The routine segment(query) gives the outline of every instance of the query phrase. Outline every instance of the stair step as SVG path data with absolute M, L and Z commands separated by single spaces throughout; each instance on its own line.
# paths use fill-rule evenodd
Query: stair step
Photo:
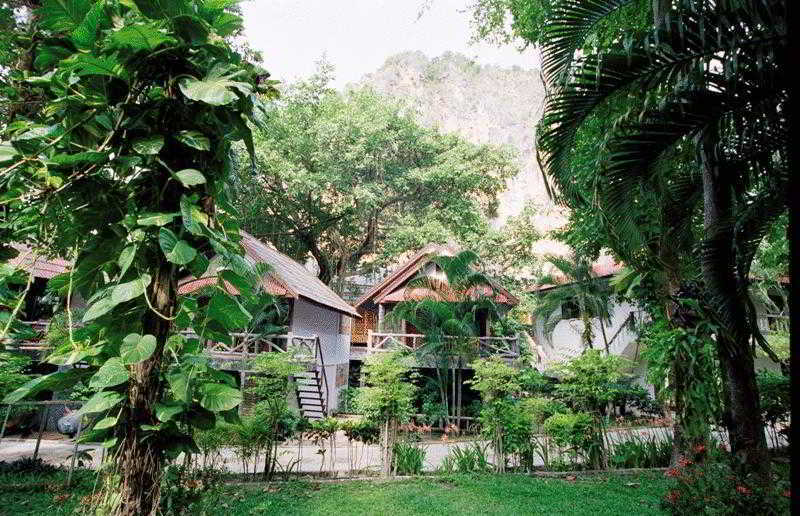
M 323 406 L 322 400 L 313 400 L 309 401 L 301 401 L 301 405 L 304 406 Z

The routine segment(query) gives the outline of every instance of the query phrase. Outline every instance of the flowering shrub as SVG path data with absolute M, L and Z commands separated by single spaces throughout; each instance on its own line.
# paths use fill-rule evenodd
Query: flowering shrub
M 704 446 L 700 445 L 693 450 L 692 457 L 681 457 L 677 466 L 667 470 L 664 475 L 674 479 L 674 486 L 666 493 L 661 506 L 672 515 L 745 515 L 756 514 L 760 515 L 789 514 L 788 483 L 787 479 L 782 479 L 766 487 L 756 485 L 748 479 L 737 477 L 727 460 L 699 460 L 705 458 L 707 451 Z

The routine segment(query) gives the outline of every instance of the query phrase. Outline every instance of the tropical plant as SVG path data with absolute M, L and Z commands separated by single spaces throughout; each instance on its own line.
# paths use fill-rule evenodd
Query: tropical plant
M 614 125 L 605 140 L 597 174 L 597 201 L 609 223 L 630 242 L 638 238 L 644 248 L 637 204 L 644 202 L 643 192 L 655 179 L 673 192 L 678 216 L 666 220 L 666 228 L 686 226 L 702 205 L 704 242 L 700 261 L 713 315 L 719 327 L 716 338 L 723 377 L 728 385 L 726 400 L 727 424 L 733 449 L 743 457 L 742 469 L 757 472 L 767 481 L 769 466 L 760 417 L 751 341 L 766 345 L 757 328 L 755 311 L 747 296 L 751 262 L 761 239 L 779 215 L 787 211 L 788 147 L 786 104 L 790 85 L 784 72 L 789 63 L 785 3 L 750 0 L 652 2 L 656 25 L 643 36 L 623 39 L 601 53 L 576 53 L 595 24 L 629 3 L 624 1 L 563 0 L 554 5 L 543 39 L 543 70 L 550 90 L 537 139 L 546 174 L 558 186 L 560 199 L 568 203 L 579 196 L 568 161 L 579 129 L 598 114 L 612 117 Z
M 474 441 L 465 446 L 456 445 L 452 446 L 440 465 L 438 471 L 444 473 L 484 473 L 492 471 L 493 467 L 488 458 L 489 443 L 482 445 L 478 441 Z
M 393 470 L 394 474 L 407 475 L 418 475 L 422 473 L 425 457 L 427 452 L 426 447 L 416 442 L 399 441 L 394 444 L 393 457 Z
M 411 368 L 413 358 L 398 351 L 369 355 L 365 362 L 363 368 L 365 386 L 359 390 L 356 403 L 367 417 L 381 426 L 382 475 L 388 477 L 391 473 L 392 457 L 399 424 L 408 421 L 413 413 L 413 404 L 418 388 L 413 382 L 418 375 Z
M 610 324 L 612 312 L 611 291 L 605 282 L 598 280 L 592 268 L 592 263 L 584 257 L 574 254 L 568 258 L 553 256 L 547 258 L 549 262 L 556 270 L 538 280 L 539 287 L 554 286 L 540 296 L 532 314 L 543 321 L 543 330 L 546 337 L 550 338 L 558 323 L 567 318 L 564 306 L 571 303 L 575 305 L 583 325 L 581 337 L 586 349 L 592 348 L 594 339 L 593 320 L 598 319 L 606 353 L 609 353 L 609 344 L 605 330 L 606 324 Z
M 32 13 L 30 29 L 24 35 L 30 67 L 13 73 L 12 84 L 19 98 L 34 98 L 38 109 L 16 112 L 4 127 L 0 144 L 0 189 L 2 193 L 4 237 L 49 254 L 75 258 L 71 271 L 50 280 L 49 287 L 66 298 L 79 293 L 90 305 L 67 343 L 54 351 L 49 360 L 61 366 L 85 361 L 89 367 L 66 369 L 32 381 L 6 397 L 6 401 L 20 400 L 44 390 L 61 390 L 87 377 L 96 393 L 80 410 L 102 418 L 84 438 L 105 443 L 120 475 L 110 475 L 104 485 L 117 492 L 112 510 L 119 514 L 152 514 L 157 511 L 162 467 L 167 459 L 195 449 L 189 428 L 212 428 L 218 416 L 234 420 L 241 395 L 232 376 L 216 371 L 202 355 L 201 341 L 182 337 L 179 332 L 191 328 L 204 339 L 231 343 L 229 332 L 246 326 L 252 316 L 225 290 L 225 281 L 245 295 L 253 290 L 253 270 L 242 256 L 239 230 L 226 191 L 232 142 L 243 139 L 252 150 L 249 121 L 259 126 L 263 120 L 262 99 L 276 92 L 264 69 L 246 61 L 224 40 L 241 28 L 241 20 L 225 2 L 182 0 L 117 2 L 72 0 L 45 1 Z M 211 254 L 219 256 L 218 288 L 205 305 L 192 296 L 178 300 L 176 280 L 189 275 L 200 276 L 207 270 Z
M 481 395 L 482 407 L 479 418 L 482 432 L 490 438 L 492 442 L 496 472 L 505 472 L 507 451 L 516 451 L 529 440 L 531 432 L 530 421 L 518 407 L 518 401 L 512 397 L 521 391 L 517 378 L 517 370 L 509 365 L 500 356 L 474 361 L 470 365 L 475 371 L 474 376 L 469 382 L 473 389 Z
M 776 448 L 781 444 L 779 436 L 784 435 L 788 438 L 791 412 L 791 386 L 790 378 L 780 373 L 773 372 L 765 369 L 758 372 L 757 377 L 760 399 L 760 405 L 763 419 L 769 426 L 772 436 L 773 443 Z
M 597 430 L 595 419 L 591 414 L 584 412 L 555 413 L 544 421 L 543 428 L 547 435 L 552 439 L 553 443 L 560 447 L 566 447 L 568 451 L 576 457 L 581 456 L 596 469 L 604 467 L 604 448 L 603 437 Z
M 348 461 L 351 474 L 355 471 L 359 469 L 367 446 L 378 443 L 381 436 L 381 429 L 375 422 L 367 419 L 361 419 L 356 421 L 346 421 L 341 424 L 341 428 L 348 440 Z M 361 442 L 360 450 L 355 442 Z
M 628 440 L 614 444 L 610 460 L 612 466 L 618 468 L 645 468 L 666 467 L 670 465 L 672 454 L 673 444 L 671 439 L 665 439 L 655 435 L 647 435 L 643 436 L 634 434 Z
M 432 274 L 423 273 L 408 283 L 406 290 L 407 300 L 398 303 L 386 318 L 391 321 L 407 321 L 425 335 L 423 345 L 415 351 L 421 362 L 432 360 L 435 364 L 441 403 L 447 415 L 460 423 L 462 405 L 463 363 L 478 355 L 479 318 L 484 317 L 488 323 L 504 318 L 493 300 L 494 287 L 487 275 L 480 270 L 478 254 L 465 249 L 452 256 L 435 256 L 430 259 L 438 271 Z

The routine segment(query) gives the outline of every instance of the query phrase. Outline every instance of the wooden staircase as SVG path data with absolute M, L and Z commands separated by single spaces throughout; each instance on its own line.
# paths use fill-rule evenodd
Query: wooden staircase
M 312 370 L 295 374 L 293 377 L 296 387 L 298 407 L 302 415 L 309 419 L 323 419 L 326 415 L 326 402 L 323 392 L 323 380 L 320 375 L 319 368 L 314 367 Z

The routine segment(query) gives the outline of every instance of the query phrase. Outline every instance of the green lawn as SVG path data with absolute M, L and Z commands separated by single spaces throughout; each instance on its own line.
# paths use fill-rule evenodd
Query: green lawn
M 660 514 L 659 500 L 668 484 L 662 474 L 654 473 L 638 476 L 607 476 L 582 478 L 575 481 L 535 478 L 515 475 L 437 476 L 390 482 L 368 481 L 352 481 L 336 483 L 319 483 L 299 481 L 273 484 L 271 488 L 256 486 L 225 486 L 220 493 L 208 496 L 192 514 L 207 514 L 228 516 L 257 514 L 271 515 L 454 515 L 458 514 L 509 515 L 539 514 L 554 515 L 637 515 Z M 83 496 L 91 493 L 93 475 L 81 474 L 73 490 L 66 490 L 58 483 L 64 477 L 59 473 L 45 476 L 17 475 L 0 475 L 0 513 L 16 516 L 39 514 L 55 515 L 72 514 Z M 28 488 L 20 489 L 20 484 L 28 484 Z

